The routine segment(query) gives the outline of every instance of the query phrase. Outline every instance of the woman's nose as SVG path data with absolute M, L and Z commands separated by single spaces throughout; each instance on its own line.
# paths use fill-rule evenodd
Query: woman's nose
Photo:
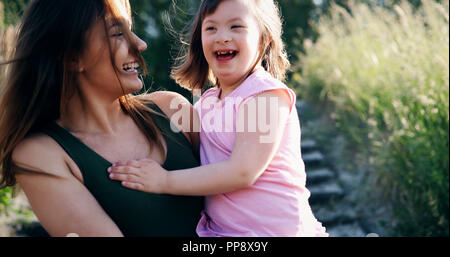
M 142 52 L 146 50 L 147 48 L 147 44 L 140 38 L 136 35 L 135 36 L 136 44 L 139 51 Z

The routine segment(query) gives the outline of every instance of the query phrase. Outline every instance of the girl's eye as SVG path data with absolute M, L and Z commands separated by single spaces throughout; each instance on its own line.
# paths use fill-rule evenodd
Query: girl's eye
M 111 35 L 114 37 L 118 37 L 123 36 L 123 32 L 118 32 Z
M 231 29 L 241 28 L 244 26 L 238 25 L 235 25 L 231 26 Z
M 214 27 L 208 27 L 207 26 L 206 31 L 211 31 L 215 29 Z

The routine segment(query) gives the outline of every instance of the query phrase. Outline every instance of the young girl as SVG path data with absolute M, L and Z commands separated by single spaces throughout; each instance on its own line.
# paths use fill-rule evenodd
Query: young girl
M 112 180 L 120 180 L 125 187 L 154 193 L 184 195 L 206 195 L 206 208 L 197 227 L 198 236 L 327 236 L 325 229 L 315 218 L 308 203 L 309 193 L 305 186 L 306 176 L 300 149 L 300 127 L 295 105 L 296 95 L 281 82 L 289 65 L 281 38 L 281 22 L 278 9 L 272 0 L 203 0 L 193 27 L 189 51 L 180 66 L 174 69 L 173 76 L 182 85 L 192 89 L 201 88 L 208 79 L 217 85 L 204 93 L 201 99 L 195 106 L 201 120 L 200 145 L 201 167 L 168 172 L 150 159 L 115 163 L 109 170 Z

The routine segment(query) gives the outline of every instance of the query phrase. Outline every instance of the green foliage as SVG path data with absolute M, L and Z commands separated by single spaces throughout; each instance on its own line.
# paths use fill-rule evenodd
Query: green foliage
M 173 48 L 176 47 L 176 38 L 168 33 L 165 23 L 166 14 L 172 12 L 172 0 L 131 0 L 134 19 L 134 31 L 146 42 L 148 46 L 147 50 L 143 52 L 144 59 L 146 60 L 148 69 L 148 76 L 144 78 L 145 90 L 155 91 L 160 90 L 168 90 L 180 93 L 189 98 L 190 92 L 178 86 L 170 77 L 170 71 L 173 63 L 172 60 L 176 55 Z
M 12 199 L 13 189 L 9 187 L 8 188 L 2 189 L 0 189 L 0 213 L 7 212 L 10 206 L 10 200 Z
M 373 159 L 373 175 L 377 184 L 372 188 L 380 188 L 385 198 L 390 201 L 397 224 L 392 232 L 394 235 L 413 236 L 449 236 L 449 30 L 449 4 L 448 0 L 440 4 L 433 1 L 423 1 L 421 6 L 415 7 L 404 1 L 390 9 L 362 4 L 350 5 L 350 13 L 336 5 L 332 5 L 330 15 L 321 19 L 318 25 L 320 37 L 315 44 L 309 43 L 305 55 L 299 53 L 302 71 L 294 74 L 293 80 L 301 97 L 308 100 L 330 102 L 333 106 L 333 117 L 342 131 Z
M 0 15 L 0 28 L 1 30 L 2 26 L 8 25 L 12 25 L 16 24 L 19 20 L 24 11 L 27 4 L 28 4 L 29 0 L 1 0 L 0 2 L 0 6 L 3 5 L 4 11 L 0 10 L 0 14 L 4 13 L 2 14 L 4 15 Z
M 313 17 L 314 11 L 316 7 L 312 0 L 286 0 L 284 1 L 278 1 L 281 11 L 283 19 L 284 26 L 283 27 L 283 36 L 287 47 L 287 51 L 289 55 L 290 61 L 295 62 L 297 57 L 296 53 L 299 51 L 303 52 L 303 40 L 306 38 L 317 38 L 317 33 L 314 26 L 311 26 L 311 18 Z
M 19 20 L 29 0 L 0 0 L 0 36 L 4 36 L 3 31 L 7 26 L 16 24 Z M 6 188 L 4 189 L 0 189 L 0 213 L 6 212 L 11 209 L 10 201 L 13 195 L 13 188 Z M 2 60 L 3 56 L 0 56 L 0 61 Z M 4 44 L 6 42 L 1 42 L 0 45 Z M 4 41 L 3 37 L 1 40 Z

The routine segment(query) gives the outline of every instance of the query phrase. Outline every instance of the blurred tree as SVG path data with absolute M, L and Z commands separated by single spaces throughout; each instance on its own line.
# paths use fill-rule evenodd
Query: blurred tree
M 4 5 L 2 1 L 0 1 L 0 30 L 1 30 L 5 27 L 4 22 Z
M 0 24 L 7 25 L 13 25 L 17 23 L 22 15 L 24 10 L 26 6 L 30 0 L 0 0 L 1 4 L 3 5 L 4 11 L 0 11 L 0 14 L 3 13 L 4 16 L 0 15 L 0 21 L 1 19 Z
M 304 52 L 303 43 L 305 38 L 316 38 L 317 34 L 311 22 L 314 12 L 317 7 L 313 0 L 282 0 L 278 1 L 281 11 L 284 23 L 284 39 L 291 62 L 295 62 L 298 55 L 297 56 L 298 51 Z
M 190 92 L 178 86 L 170 77 L 170 71 L 173 62 L 172 59 L 177 56 L 174 50 L 177 46 L 177 40 L 168 30 L 166 23 L 166 17 L 173 12 L 173 4 L 172 0 L 130 0 L 132 6 L 134 17 L 135 32 L 146 42 L 148 46 L 147 50 L 143 54 L 145 60 L 146 60 L 148 68 L 148 75 L 144 80 L 145 85 L 144 90 L 156 91 L 157 90 L 168 90 L 180 93 L 190 99 Z M 178 26 L 177 30 L 182 30 Z

